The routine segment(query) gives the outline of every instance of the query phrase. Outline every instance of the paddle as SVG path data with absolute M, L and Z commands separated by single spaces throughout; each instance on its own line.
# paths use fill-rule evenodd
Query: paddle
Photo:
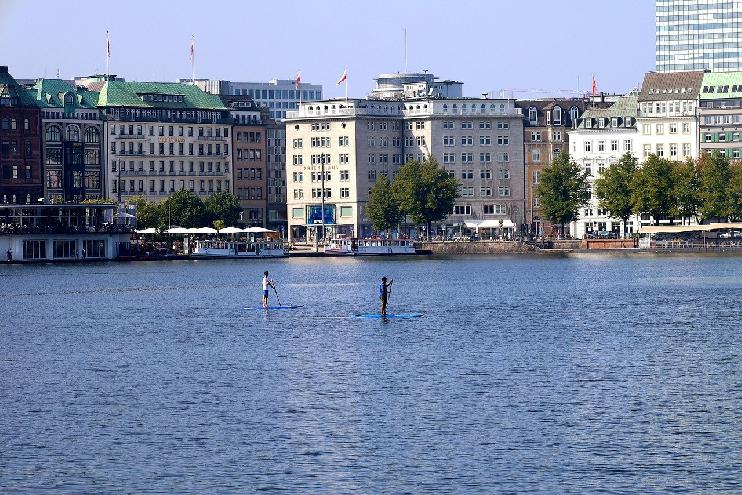
M 277 299 L 279 307 L 280 306 L 282 306 L 281 301 L 280 303 L 280 298 L 278 294 L 275 286 L 275 282 L 271 285 L 273 289 Z

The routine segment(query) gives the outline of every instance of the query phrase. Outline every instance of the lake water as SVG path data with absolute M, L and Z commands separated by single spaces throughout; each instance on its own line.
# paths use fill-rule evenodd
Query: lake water
M 567 258 L 484 257 L 449 259 L 420 258 L 112 263 L 77 265 L 0 266 L 0 493 L 238 493 L 283 491 L 289 493 L 729 493 L 742 491 L 742 257 L 608 257 L 593 255 Z M 349 318 L 377 308 L 378 280 L 383 274 L 395 280 L 389 311 L 424 313 L 420 319 L 379 321 Z M 283 304 L 305 304 L 301 310 L 265 312 L 241 309 L 259 303 L 262 270 L 270 269 Z

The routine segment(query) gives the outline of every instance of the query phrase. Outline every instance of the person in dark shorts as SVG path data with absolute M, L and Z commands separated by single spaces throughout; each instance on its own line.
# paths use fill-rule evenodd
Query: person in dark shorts
M 265 270 L 262 280 L 262 288 L 263 292 L 262 299 L 262 304 L 263 308 L 268 307 L 269 297 L 269 288 L 275 288 L 274 282 L 269 277 L 269 272 Z
M 385 276 L 381 278 L 381 283 L 379 286 L 379 295 L 381 303 L 381 315 L 387 315 L 387 310 L 388 301 L 391 291 L 391 287 L 393 283 L 393 279 L 387 282 L 387 278 Z

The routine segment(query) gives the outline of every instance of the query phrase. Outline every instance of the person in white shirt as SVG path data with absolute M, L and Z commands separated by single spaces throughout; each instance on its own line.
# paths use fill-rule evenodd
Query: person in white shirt
M 269 297 L 269 287 L 275 289 L 274 281 L 269 278 L 269 272 L 265 270 L 262 280 L 262 290 L 263 288 L 262 304 L 263 308 L 268 307 Z

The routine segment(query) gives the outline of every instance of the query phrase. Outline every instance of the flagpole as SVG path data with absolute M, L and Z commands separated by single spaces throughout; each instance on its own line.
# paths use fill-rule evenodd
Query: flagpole
M 108 81 L 110 78 L 110 70 L 109 66 L 110 60 L 110 43 L 109 32 L 107 29 L 106 34 L 106 76 L 105 80 Z
M 345 84 L 345 95 L 346 105 L 348 101 L 348 85 L 349 85 L 347 73 L 347 66 L 345 70 L 346 75 Z
M 195 85 L 195 36 L 192 35 L 191 48 L 191 55 L 192 75 L 192 84 Z

